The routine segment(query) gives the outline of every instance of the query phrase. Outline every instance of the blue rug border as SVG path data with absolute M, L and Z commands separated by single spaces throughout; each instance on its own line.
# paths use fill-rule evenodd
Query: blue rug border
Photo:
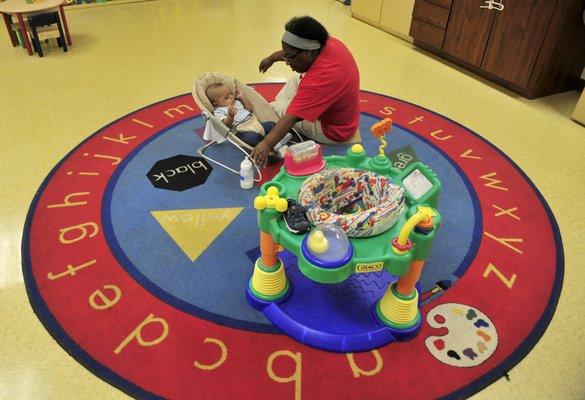
M 84 144 L 110 126 L 127 117 L 137 112 L 155 105 L 191 94 L 188 92 L 150 104 L 126 114 L 106 125 L 89 136 L 69 152 L 53 167 L 36 192 L 27 214 L 24 227 L 21 246 L 22 266 L 25 286 L 31 307 L 45 328 L 60 346 L 77 361 L 99 378 L 116 387 L 130 396 L 148 399 L 164 399 L 159 396 L 144 390 L 98 362 L 82 349 L 62 328 L 51 313 L 40 295 L 36 282 L 30 270 L 31 266 L 29 248 L 30 227 L 39 199 L 45 188 L 55 173 L 64 162 Z M 505 153 L 480 135 L 459 123 L 443 115 L 411 102 L 401 99 L 366 90 L 359 90 L 362 92 L 384 97 L 402 102 L 425 110 L 430 113 L 450 121 L 484 142 L 509 162 L 524 178 L 530 185 L 543 205 L 553 229 L 557 257 L 556 274 L 548 304 L 540 319 L 527 337 L 510 356 L 487 373 L 458 390 L 440 398 L 445 399 L 458 399 L 471 396 L 507 374 L 512 368 L 520 362 L 539 341 L 552 319 L 559 300 L 562 287 L 564 272 L 564 254 L 560 232 L 554 215 L 548 204 L 537 187 L 518 165 Z M 264 85 L 283 84 L 283 82 L 264 82 L 260 83 L 250 83 L 249 85 Z

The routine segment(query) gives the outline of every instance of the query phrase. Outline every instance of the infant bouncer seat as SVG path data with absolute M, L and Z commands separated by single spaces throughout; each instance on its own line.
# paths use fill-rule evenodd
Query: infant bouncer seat
M 203 138 L 207 143 L 196 151 L 204 158 L 238 175 L 238 171 L 216 160 L 205 154 L 205 151 L 210 147 L 227 141 L 232 144 L 247 156 L 254 148 L 242 140 L 237 135 L 237 126 L 228 127 L 214 115 L 214 108 L 210 100 L 206 94 L 206 89 L 212 84 L 217 83 L 221 83 L 227 86 L 231 94 L 235 96 L 238 89 L 247 97 L 252 105 L 252 114 L 256 117 L 259 122 L 277 121 L 278 117 L 267 101 L 251 87 L 242 83 L 237 79 L 213 72 L 208 72 L 199 76 L 195 81 L 193 85 L 192 95 L 196 103 L 200 108 L 206 120 L 205 132 Z M 291 135 L 287 135 L 275 148 L 276 150 L 283 144 L 290 140 Z M 261 135 L 268 134 L 262 130 Z

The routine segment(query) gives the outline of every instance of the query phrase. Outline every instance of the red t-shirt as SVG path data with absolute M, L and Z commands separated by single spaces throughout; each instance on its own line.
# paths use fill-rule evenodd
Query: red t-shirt
M 325 136 L 334 141 L 342 142 L 347 140 L 356 132 L 359 122 L 359 72 L 355 61 L 352 55 L 344 44 L 336 38 L 329 37 L 326 44 L 309 69 L 301 78 L 298 90 L 287 109 L 286 114 L 293 115 L 299 118 L 313 122 L 319 118 Z

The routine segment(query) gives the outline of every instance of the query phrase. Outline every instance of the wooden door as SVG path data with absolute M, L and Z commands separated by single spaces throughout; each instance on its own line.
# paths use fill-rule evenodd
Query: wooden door
M 411 16 L 413 11 L 415 0 L 384 0 L 382 4 L 380 20 L 380 24 L 382 27 L 401 34 L 405 37 L 408 37 L 409 30 L 411 22 Z
M 494 18 L 497 11 L 481 8 L 483 1 L 473 0 L 453 0 L 451 11 L 447 27 L 443 49 L 447 53 L 461 60 L 478 67 L 481 65 L 483 57 Z M 507 0 L 518 2 L 522 0 Z
M 355 0 L 351 2 L 351 9 L 352 15 L 371 23 L 378 24 L 380 20 L 380 16 L 382 5 L 383 0 Z
M 482 69 L 520 87 L 526 87 L 548 30 L 553 13 L 557 4 L 557 0 L 504 0 L 504 9 L 497 13 L 492 29 L 482 64 Z

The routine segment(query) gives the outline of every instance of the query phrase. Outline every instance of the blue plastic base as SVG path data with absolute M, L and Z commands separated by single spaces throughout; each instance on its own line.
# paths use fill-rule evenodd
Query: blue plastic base
M 417 306 L 419 310 L 418 309 L 418 313 L 419 319 L 415 325 L 407 329 L 396 329 L 392 327 L 385 324 L 383 320 L 381 320 L 376 310 L 378 306 L 379 300 L 376 303 L 374 310 L 374 315 L 377 321 L 381 324 L 386 326 L 390 329 L 397 341 L 407 341 L 412 339 L 416 337 L 422 325 L 423 316 L 420 310 L 421 306 L 421 288 L 419 283 L 416 284 L 416 289 L 419 293 Z
M 395 329 L 389 326 L 386 327 L 390 330 L 397 341 L 407 341 L 411 340 L 416 337 L 421 328 L 422 322 L 422 314 L 417 323 L 413 327 L 406 329 Z M 381 324 L 384 322 L 380 320 L 376 312 L 374 312 L 377 321 Z
M 246 297 L 249 304 L 255 309 L 259 311 L 263 311 L 267 306 L 274 304 L 279 304 L 287 301 L 292 293 L 292 285 L 289 284 L 287 293 L 281 298 L 276 301 L 272 302 L 264 300 L 259 298 L 254 295 L 250 288 L 251 282 L 251 278 L 246 288 Z
M 288 252 L 281 252 L 278 257 L 283 261 L 288 279 L 292 288 L 287 296 L 275 302 L 267 302 L 257 298 L 247 289 L 247 300 L 254 308 L 263 312 L 267 319 L 287 335 L 304 344 L 325 350 L 344 353 L 373 350 L 397 340 L 410 340 L 418 333 L 421 324 L 407 330 L 397 331 L 381 323 L 376 316 L 375 308 L 377 302 L 385 292 L 388 285 L 397 279 L 386 272 L 379 272 L 353 275 L 344 282 L 331 285 L 314 282 L 303 275 L 296 264 L 296 257 Z

